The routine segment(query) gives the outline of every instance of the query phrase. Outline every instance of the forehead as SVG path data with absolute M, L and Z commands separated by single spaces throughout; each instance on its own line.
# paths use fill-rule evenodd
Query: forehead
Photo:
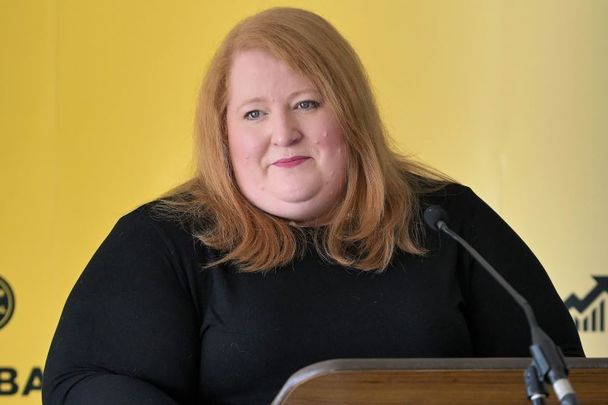
M 238 52 L 233 56 L 228 81 L 228 94 L 231 101 L 246 97 L 279 97 L 288 93 L 305 89 L 314 90 L 313 82 L 267 51 L 259 49 L 250 49 Z

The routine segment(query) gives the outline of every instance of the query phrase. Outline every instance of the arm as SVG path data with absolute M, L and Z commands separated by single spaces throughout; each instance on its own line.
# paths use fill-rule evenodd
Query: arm
M 568 312 L 539 261 L 521 239 L 492 209 L 468 189 L 465 193 L 467 199 L 465 212 L 470 213 L 462 225 L 464 236 L 531 305 L 537 318 L 539 325 L 555 342 L 562 350 L 566 356 L 584 356 L 579 337 Z M 466 313 L 476 355 L 483 356 L 529 356 L 530 332 L 523 311 L 486 271 L 471 258 L 467 258 L 464 263 L 468 263 L 465 280 Z
M 196 397 L 199 356 L 198 321 L 193 303 L 174 253 L 159 227 L 149 218 L 142 208 L 121 219 L 93 257 L 74 287 L 66 303 L 48 355 L 43 384 L 43 400 L 45 404 L 167 404 L 184 403 Z

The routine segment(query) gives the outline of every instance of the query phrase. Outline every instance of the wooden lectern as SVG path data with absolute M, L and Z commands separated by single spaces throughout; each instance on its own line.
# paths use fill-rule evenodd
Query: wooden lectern
M 450 358 L 446 359 L 351 359 L 323 361 L 304 368 L 291 375 L 271 405 L 283 405 L 376 404 L 380 405 L 399 404 L 528 404 L 523 377 L 523 372 L 530 363 L 530 358 Z M 608 404 L 608 358 L 566 358 L 570 372 L 570 379 L 581 404 Z M 559 403 L 550 386 L 546 386 L 549 393 L 548 405 Z

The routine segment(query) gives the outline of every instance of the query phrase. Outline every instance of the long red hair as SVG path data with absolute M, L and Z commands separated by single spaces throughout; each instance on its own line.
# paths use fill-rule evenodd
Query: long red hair
M 440 186 L 447 178 L 432 170 L 392 151 L 389 145 L 389 138 L 383 125 L 364 69 L 355 51 L 332 25 L 315 13 L 293 8 L 273 8 L 247 18 L 232 29 L 215 54 L 202 85 L 196 118 L 196 143 L 197 173 L 193 179 L 171 191 L 160 206 L 164 213 L 186 217 L 198 225 L 195 236 L 208 246 L 221 252 L 221 258 L 210 265 L 233 261 L 244 271 L 264 271 L 287 264 L 299 252 L 301 229 L 284 219 L 270 215 L 251 204 L 240 192 L 235 182 L 229 157 L 226 124 L 227 83 L 233 56 L 243 49 L 259 48 L 269 52 L 312 81 L 326 102 L 331 105 L 342 127 L 347 145 L 347 177 L 344 197 L 332 214 L 332 221 L 315 231 L 315 244 L 319 253 L 328 260 L 360 270 L 382 270 L 387 266 L 396 248 L 414 254 L 421 254 L 418 194 L 425 189 Z

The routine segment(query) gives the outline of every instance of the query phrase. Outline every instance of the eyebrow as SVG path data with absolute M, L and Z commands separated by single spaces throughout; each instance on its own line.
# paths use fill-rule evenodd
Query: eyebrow
M 308 93 L 314 93 L 320 95 L 319 92 L 314 89 L 310 88 L 307 89 L 299 90 L 293 92 L 287 96 L 288 100 L 296 97 L 301 94 Z M 261 97 L 253 97 L 255 98 L 248 99 L 243 102 L 237 107 L 235 111 L 239 111 L 244 106 L 251 103 L 265 101 L 265 98 Z

